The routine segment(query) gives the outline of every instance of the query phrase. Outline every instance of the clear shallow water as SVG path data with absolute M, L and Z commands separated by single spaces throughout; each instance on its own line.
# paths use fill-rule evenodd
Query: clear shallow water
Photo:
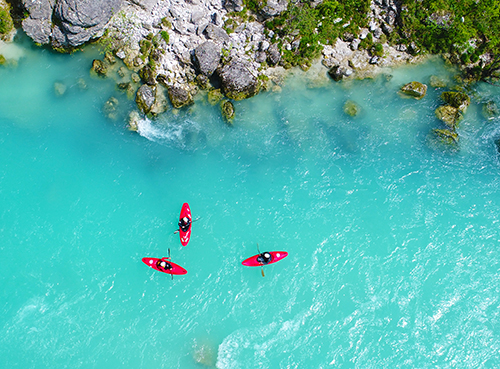
M 168 113 L 157 121 L 141 121 L 141 136 L 125 130 L 124 116 L 133 104 L 108 81 L 91 77 L 88 72 L 94 51 L 57 56 L 20 40 L 22 55 L 16 67 L 0 68 L 0 158 L 0 353 L 0 366 L 7 368 L 77 367 L 82 368 L 203 368 L 198 359 L 218 368 L 328 368 L 437 367 L 492 368 L 500 366 L 499 268 L 500 166 L 494 141 L 499 135 L 499 118 L 488 120 L 481 114 L 482 102 L 492 99 L 500 104 L 500 89 L 481 84 L 460 128 L 460 151 L 441 150 L 429 141 L 428 131 L 441 126 L 434 116 L 441 90 L 430 89 L 423 100 L 402 99 L 397 93 L 399 86 L 414 79 L 428 84 L 431 75 L 451 73 L 438 61 L 391 71 L 392 78 L 317 85 L 318 80 L 298 73 L 286 82 L 281 93 L 265 93 L 236 105 L 235 127 L 227 127 L 220 118 L 218 109 L 200 100 L 194 108 Z M 289 251 L 287 259 L 266 267 L 264 279 L 258 269 L 241 267 L 240 261 L 256 253 L 258 243 L 261 249 Z M 174 261 L 189 270 L 186 276 L 173 278 L 154 271 L 140 262 L 143 256 L 166 256 L 169 247 Z M 174 233 L 181 204 L 188 201 L 196 218 L 191 241 L 184 249 Z M 110 96 L 118 97 L 122 114 L 114 121 L 105 118 L 102 107 Z M 361 115 L 351 118 L 341 110 L 348 99 L 361 106 Z M 61 97 L 54 91 L 56 81 L 67 86 Z M 78 79 L 83 77 L 88 88 L 80 89 Z

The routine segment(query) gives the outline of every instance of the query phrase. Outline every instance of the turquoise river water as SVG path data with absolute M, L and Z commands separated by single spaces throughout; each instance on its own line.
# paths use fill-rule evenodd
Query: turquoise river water
M 452 79 L 452 72 L 436 59 L 417 66 L 402 66 L 372 80 L 336 83 L 315 72 L 296 72 L 284 82 L 281 92 L 265 92 L 251 99 L 235 103 L 237 114 L 232 128 L 225 124 L 216 108 L 201 98 L 194 107 L 168 112 L 154 121 L 142 119 L 139 134 L 126 130 L 126 115 L 134 104 L 107 79 L 92 78 L 89 71 L 95 49 L 68 55 L 55 55 L 20 38 L 14 45 L 0 46 L 11 61 L 0 69 L 0 368 L 494 368 L 500 367 L 500 222 L 500 161 L 495 142 L 500 136 L 500 118 L 487 119 L 482 112 L 483 103 L 491 100 L 500 105 L 500 88 L 484 84 L 472 88 L 472 103 L 459 127 L 460 143 L 457 149 L 442 148 L 430 138 L 429 131 L 442 127 L 434 115 L 443 89 L 430 88 L 422 100 L 403 98 L 397 93 L 402 84 L 415 80 L 428 84 L 432 74 Z M 241 261 L 257 252 L 257 243 L 261 250 L 288 250 L 289 257 L 263 270 L 241 266 Z M 189 274 L 173 278 L 145 266 L 142 256 L 165 257 L 170 249 L 173 261 L 187 269 Z M 189 245 L 183 248 L 174 232 L 182 203 L 190 203 L 195 221 Z M 102 106 L 113 95 L 120 103 L 117 119 L 107 119 Z M 358 104 L 361 113 L 353 118 L 342 111 L 348 99 Z M 55 92 L 55 84 L 60 83 L 65 93 Z

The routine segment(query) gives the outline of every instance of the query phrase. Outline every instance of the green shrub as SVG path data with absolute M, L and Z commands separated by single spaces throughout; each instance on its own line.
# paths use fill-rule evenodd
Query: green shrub
M 0 33 L 4 34 L 10 32 L 13 28 L 13 21 L 9 11 L 9 9 L 0 8 Z
M 167 44 L 169 41 L 169 34 L 166 30 L 162 30 L 160 33 L 162 38 L 164 39 Z

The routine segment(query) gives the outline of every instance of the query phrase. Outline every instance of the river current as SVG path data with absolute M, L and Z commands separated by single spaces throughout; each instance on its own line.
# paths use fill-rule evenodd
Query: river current
M 236 114 L 233 127 L 224 123 L 218 106 L 211 106 L 202 95 L 192 107 L 169 111 L 156 119 L 141 119 L 138 133 L 127 131 L 125 118 L 134 105 L 110 80 L 90 76 L 91 59 L 101 56 L 92 48 L 69 55 L 54 54 L 21 38 L 14 44 L 0 47 L 10 62 L 0 68 L 0 347 L 0 368 L 206 368 L 496 368 L 500 366 L 500 242 L 500 165 L 496 142 L 500 136 L 500 117 L 484 115 L 484 103 L 492 101 L 500 106 L 500 88 L 482 83 L 471 88 L 472 101 L 459 128 L 460 144 L 452 148 L 437 144 L 430 131 L 442 127 L 433 112 L 442 102 L 439 94 L 454 87 L 454 71 L 437 58 L 416 66 L 400 66 L 372 79 L 336 83 L 325 77 L 325 69 L 293 72 L 278 92 L 265 92 L 248 100 L 235 102 Z M 146 266 L 140 258 L 167 256 L 169 249 L 173 260 L 189 272 L 173 279 Z M 288 257 L 263 269 L 243 267 L 240 262 L 259 250 L 288 251 Z M 190 244 L 183 248 L 175 232 L 182 203 L 189 202 L 194 219 Z M 398 92 L 401 85 L 414 80 L 430 85 L 426 96 L 420 100 L 401 97 Z M 114 120 L 107 117 L 102 107 L 112 95 L 120 102 Z M 448 81 L 449 89 L 430 87 L 431 75 Z M 360 109 L 355 117 L 345 113 L 343 107 L 350 100 Z

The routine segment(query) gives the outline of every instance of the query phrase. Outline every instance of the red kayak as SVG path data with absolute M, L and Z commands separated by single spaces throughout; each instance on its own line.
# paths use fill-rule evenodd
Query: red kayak
M 189 225 L 188 230 L 184 232 L 179 226 L 179 229 L 180 239 L 182 246 L 186 246 L 188 243 L 190 239 L 191 233 L 192 220 L 191 211 L 189 206 L 188 203 L 184 203 L 182 207 L 179 219 L 179 222 L 182 218 L 187 217 L 189 220 Z
M 158 258 L 145 257 L 141 259 L 145 264 L 158 271 L 173 275 L 182 275 L 187 274 L 186 270 L 180 266 L 170 261 L 170 259 L 166 257 L 160 259 Z M 160 260 L 164 260 L 167 264 L 167 268 L 162 268 L 161 266 L 157 266 L 157 262 Z
M 267 263 L 265 263 L 258 261 L 258 257 L 265 253 L 255 255 L 246 259 L 242 262 L 242 265 L 254 267 L 262 266 L 271 264 L 279 261 L 289 255 L 287 254 L 289 253 L 282 251 L 273 251 L 267 253 L 271 254 L 271 260 Z

